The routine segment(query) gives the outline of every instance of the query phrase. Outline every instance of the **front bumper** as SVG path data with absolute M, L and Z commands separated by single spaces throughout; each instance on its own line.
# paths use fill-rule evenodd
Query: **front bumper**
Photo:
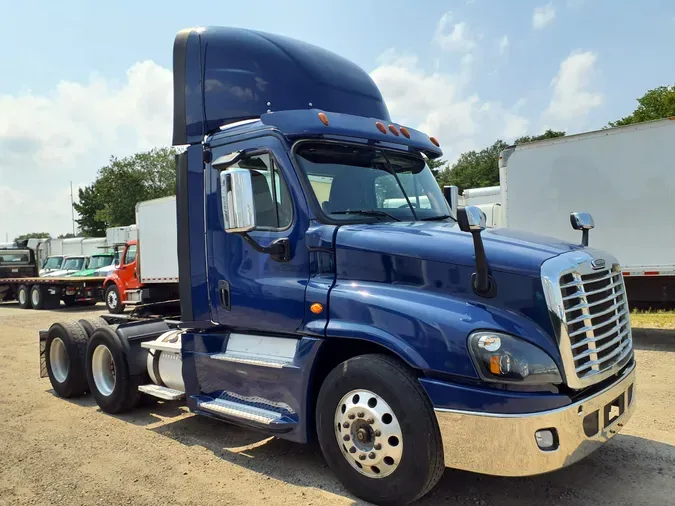
M 443 409 L 435 410 L 442 436 L 446 466 L 478 473 L 501 476 L 527 476 L 545 473 L 565 467 L 584 458 L 610 439 L 625 425 L 633 413 L 635 404 L 635 364 L 617 382 L 594 395 L 576 403 L 554 410 L 534 413 L 511 415 L 469 412 Z M 548 450 L 540 450 L 534 434 L 541 429 L 555 429 L 555 446 Z M 597 424 L 593 423 L 597 415 Z

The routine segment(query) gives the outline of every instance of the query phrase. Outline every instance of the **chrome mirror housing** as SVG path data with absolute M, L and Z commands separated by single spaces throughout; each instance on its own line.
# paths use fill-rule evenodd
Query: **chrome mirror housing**
M 251 174 L 249 170 L 238 168 L 223 170 L 220 174 L 222 217 L 223 215 L 224 230 L 228 233 L 244 233 L 256 229 L 256 217 Z
M 465 232 L 481 232 L 485 230 L 487 221 L 486 216 L 481 209 L 476 206 L 466 206 L 458 209 L 457 218 L 460 229 Z
M 594 228 L 594 221 L 590 213 L 584 212 L 574 212 L 570 214 L 570 218 L 571 226 L 576 230 L 582 230 L 582 246 L 588 246 L 589 231 Z

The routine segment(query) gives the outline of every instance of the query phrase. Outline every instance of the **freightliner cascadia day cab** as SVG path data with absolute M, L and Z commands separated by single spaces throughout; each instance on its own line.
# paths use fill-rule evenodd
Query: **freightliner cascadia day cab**
M 456 188 L 442 193 L 425 161 L 443 155 L 436 139 L 393 121 L 376 85 L 360 67 L 328 51 L 288 38 L 243 29 L 203 28 L 180 31 L 174 45 L 174 145 L 188 147 L 177 158 L 177 224 L 181 320 L 116 320 L 56 323 L 40 333 L 44 369 L 57 393 L 67 398 L 90 391 L 103 412 L 116 413 L 132 409 L 144 395 L 186 402 L 192 411 L 303 443 L 317 438 L 328 465 L 352 494 L 376 504 L 406 504 L 426 494 L 437 484 L 445 466 L 500 476 L 536 475 L 571 465 L 605 443 L 624 426 L 635 408 L 635 367 L 629 319 L 619 265 L 611 254 L 575 244 L 504 229 L 484 230 L 484 215 L 475 207 L 458 207 Z M 584 244 L 592 225 L 590 215 L 575 212 L 570 218 Z M 174 216 L 166 216 L 166 227 L 173 226 Z

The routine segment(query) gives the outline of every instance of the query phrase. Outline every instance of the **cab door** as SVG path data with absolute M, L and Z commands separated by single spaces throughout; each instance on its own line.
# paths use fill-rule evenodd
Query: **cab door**
M 257 228 L 247 234 L 251 240 L 264 248 L 280 238 L 288 238 L 290 249 L 289 260 L 281 261 L 266 253 L 260 252 L 242 234 L 225 232 L 222 213 L 219 171 L 210 165 L 206 164 L 206 237 L 208 257 L 208 280 L 212 319 L 217 323 L 248 333 L 263 332 L 282 334 L 293 334 L 302 324 L 304 315 L 305 290 L 309 276 L 309 253 L 305 243 L 305 236 L 308 226 L 306 203 L 298 178 L 293 169 L 283 140 L 271 135 L 267 135 L 251 140 L 212 146 L 212 160 L 229 153 L 244 150 L 247 155 L 233 166 L 250 170 L 252 175 Z

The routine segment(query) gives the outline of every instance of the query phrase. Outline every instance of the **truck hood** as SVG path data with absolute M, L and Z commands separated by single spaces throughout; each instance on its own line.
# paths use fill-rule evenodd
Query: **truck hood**
M 88 269 L 77 271 L 69 277 L 106 277 L 111 271 L 115 270 L 115 265 L 106 266 L 96 269 Z
M 376 254 L 382 260 L 386 257 L 408 257 L 420 260 L 467 266 L 475 266 L 474 248 L 471 234 L 462 232 L 455 222 L 386 222 L 388 223 L 344 225 L 340 227 L 336 239 L 336 249 L 339 257 L 345 258 L 339 253 L 353 250 Z M 508 229 L 486 229 L 482 234 L 487 260 L 491 270 L 536 277 L 540 276 L 540 268 L 543 262 L 562 253 L 582 248 L 584 246 L 568 243 L 561 240 Z M 337 269 L 341 270 L 340 261 Z
M 74 270 L 52 270 L 40 276 L 43 277 L 62 277 L 80 271 Z

